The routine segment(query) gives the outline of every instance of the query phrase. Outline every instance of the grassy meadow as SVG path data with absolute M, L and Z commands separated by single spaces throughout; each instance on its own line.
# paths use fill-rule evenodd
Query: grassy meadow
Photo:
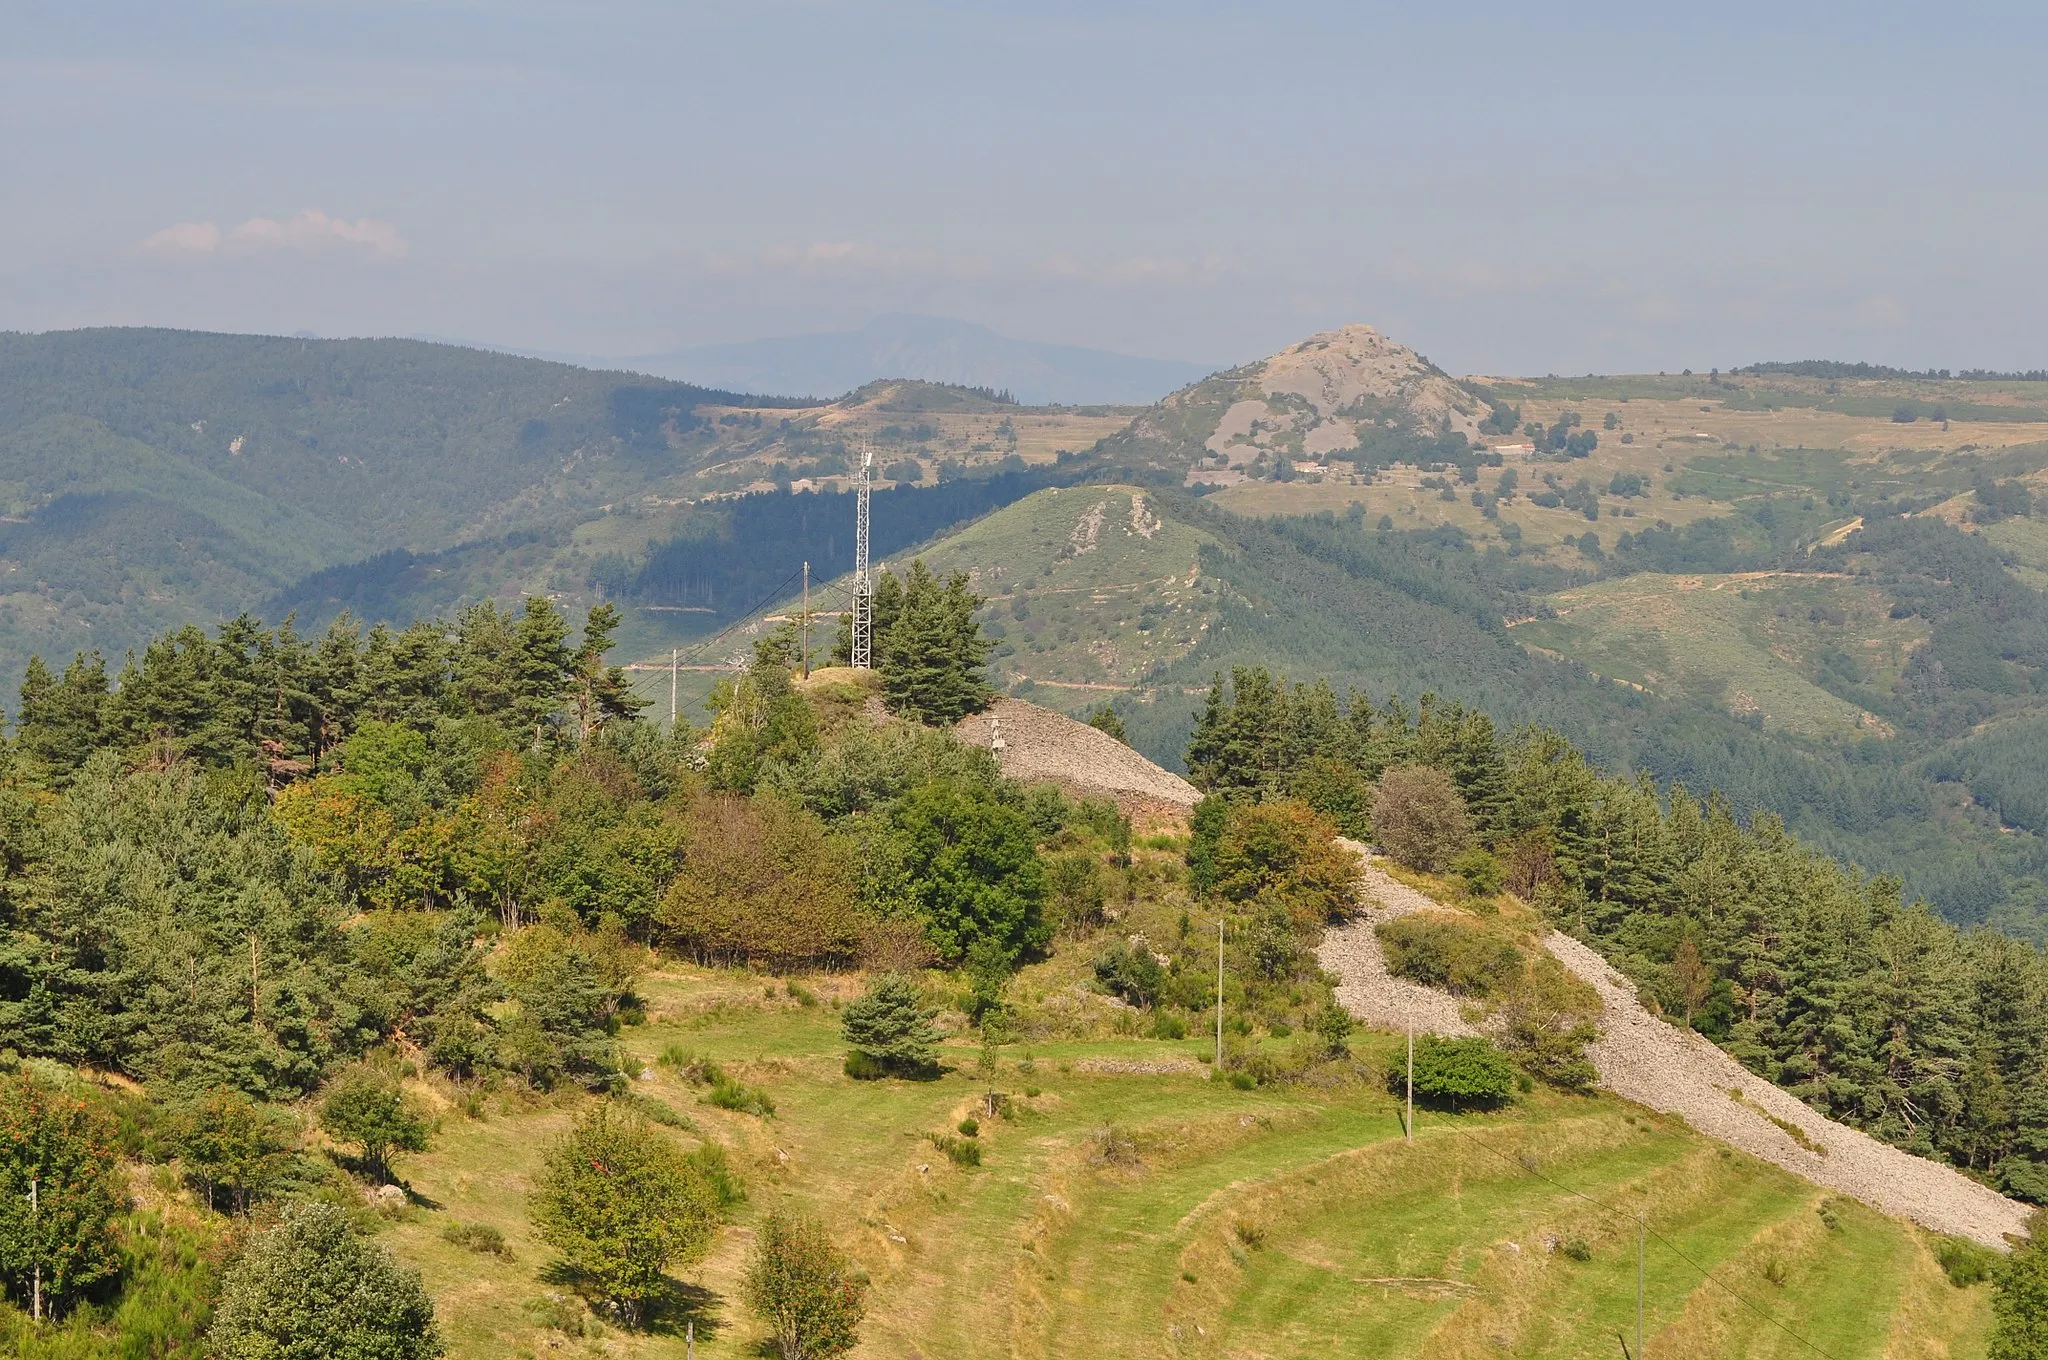
M 1757 1309 L 1839 1358 L 1982 1355 L 1989 1289 L 1950 1286 L 1926 1236 L 1611 1098 L 1532 1094 L 1502 1113 L 1457 1117 L 1423 1112 L 1414 1145 L 1403 1143 L 1398 1106 L 1374 1080 L 1242 1090 L 1207 1080 L 1203 1041 L 1121 1037 L 1008 1046 L 991 1083 L 967 1038 L 947 1044 L 948 1073 L 934 1082 L 854 1082 L 841 1074 L 837 1006 L 858 984 L 840 976 L 792 986 L 747 974 L 672 967 L 647 978 L 648 1024 L 626 1030 L 627 1047 L 647 1068 L 635 1091 L 684 1117 L 678 1139 L 719 1141 L 747 1181 L 748 1199 L 708 1259 L 680 1274 L 674 1305 L 648 1334 L 599 1326 L 573 1301 L 523 1211 L 545 1149 L 585 1099 L 496 1098 L 471 1117 L 444 1090 L 435 1148 L 399 1164 L 418 1199 L 382 1237 L 425 1274 L 456 1358 L 571 1354 L 682 1357 L 692 1322 L 700 1356 L 755 1356 L 761 1334 L 737 1297 L 752 1221 L 782 1203 L 822 1216 L 870 1277 L 872 1292 L 861 1357 L 1613 1356 L 1616 1331 L 1634 1327 L 1635 1214 L 1647 1215 L 1646 1330 L 1650 1356 L 1788 1356 L 1811 1353 Z M 713 1108 L 657 1058 L 672 1045 L 712 1058 L 774 1099 L 770 1119 Z M 958 1168 L 928 1140 L 980 1112 L 983 1165 Z M 511 1258 L 474 1253 L 443 1238 L 453 1222 L 490 1224 L 505 1235 Z M 1399 1039 L 1361 1034 L 1353 1044 L 1362 1071 L 1379 1071 Z M 991 1085 L 1010 1097 L 1011 1117 L 987 1119 L 982 1101 Z M 1059 986 L 1057 961 L 1034 984 Z

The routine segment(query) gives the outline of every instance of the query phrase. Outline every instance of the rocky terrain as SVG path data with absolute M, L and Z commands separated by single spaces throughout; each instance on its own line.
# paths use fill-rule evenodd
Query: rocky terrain
M 1555 931 L 1542 942 L 1560 962 L 1600 993 L 1603 1007 L 1600 1036 L 1588 1051 L 1603 1087 L 1657 1111 L 1678 1116 L 1696 1130 L 1838 1193 L 1932 1229 L 2003 1249 L 2008 1234 L 2023 1234 L 2029 1209 L 1948 1167 L 1904 1152 L 1821 1115 L 1787 1092 L 1749 1071 L 1704 1037 L 1678 1028 L 1646 1010 L 1636 999 L 1636 989 L 1592 949 Z M 1341 979 L 1338 999 L 1360 1019 L 1379 1028 L 1461 1035 L 1476 1032 L 1455 997 L 1389 975 L 1373 928 L 1378 922 L 1419 910 L 1445 910 L 1444 905 L 1389 876 L 1364 846 L 1344 842 L 1361 856 L 1361 917 L 1329 932 L 1319 954 L 1323 966 Z

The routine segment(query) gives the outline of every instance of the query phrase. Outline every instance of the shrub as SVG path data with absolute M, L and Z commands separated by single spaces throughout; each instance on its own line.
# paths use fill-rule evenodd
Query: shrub
M 912 982 L 898 975 L 886 974 L 874 980 L 865 994 L 847 1006 L 842 1021 L 843 1036 L 856 1055 L 862 1055 L 864 1069 L 869 1062 L 883 1074 L 923 1075 L 937 1067 L 937 1035 L 930 1024 L 937 1010 L 924 1006 Z M 850 1059 L 847 1074 L 858 1076 Z
M 1462 1107 L 1491 1108 L 1509 1102 L 1516 1088 L 1515 1066 L 1495 1045 L 1482 1038 L 1444 1038 L 1433 1035 L 1417 1036 L 1414 1060 L 1414 1087 L 1417 1098 L 1457 1110 Z M 1405 1090 L 1405 1054 L 1397 1054 L 1388 1066 L 1388 1087 L 1397 1093 Z
M 963 1168 L 980 1166 L 982 1162 L 982 1147 L 978 1140 L 958 1138 L 950 1134 L 928 1133 L 925 1137 L 955 1165 Z
M 1559 1251 L 1569 1259 L 1582 1263 L 1590 1261 L 1592 1254 L 1589 1244 L 1581 1237 L 1572 1237 L 1559 1244 Z
M 752 1114 L 765 1118 L 774 1116 L 775 1108 L 772 1098 L 761 1088 L 748 1085 L 724 1073 L 719 1073 L 703 1100 L 713 1106 L 735 1112 Z
M 973 1138 L 978 1136 L 980 1126 L 978 1120 L 971 1115 L 962 1119 L 957 1126 L 958 1133 L 966 1137 Z
M 1072 851 L 1048 857 L 1046 861 L 1049 915 L 1052 926 L 1059 931 L 1077 932 L 1099 925 L 1104 919 L 1108 896 L 1101 864 L 1096 855 L 1083 851 Z
M 702 1178 L 721 1212 L 728 1212 L 746 1200 L 747 1193 L 743 1179 L 732 1168 L 725 1148 L 717 1143 L 705 1142 L 685 1156 L 685 1160 Z
M 1149 1007 L 1158 1001 L 1166 980 L 1166 971 L 1147 946 L 1118 941 L 1096 959 L 1093 969 L 1097 982 L 1104 990 L 1134 1006 Z
M 682 1154 L 668 1138 L 640 1121 L 619 1118 L 610 1104 L 598 1104 L 583 1117 L 572 1132 L 548 1150 L 541 1182 L 530 1203 L 530 1216 L 543 1241 L 561 1252 L 571 1270 L 630 1323 L 639 1323 L 649 1303 L 664 1292 L 663 1272 L 671 1262 L 693 1260 L 707 1251 L 720 1218 L 719 1200 L 703 1171 Z
M 2029 1221 L 2029 1240 L 2017 1246 L 1994 1271 L 1993 1329 L 1987 1360 L 2048 1360 L 2048 1212 L 2037 1211 Z
M 358 1234 L 342 1211 L 328 1204 L 288 1205 L 276 1225 L 256 1235 L 226 1273 L 208 1335 L 210 1353 L 225 1360 L 313 1360 L 430 1360 L 444 1352 L 431 1301 L 416 1272 L 398 1266 L 384 1249 Z
M 1937 1239 L 1934 1255 L 1953 1287 L 1964 1288 L 1992 1279 L 2000 1263 L 1999 1254 L 1966 1239 L 1945 1236 Z
M 856 1344 L 859 1325 L 864 1315 L 866 1283 L 849 1259 L 832 1244 L 821 1225 L 807 1217 L 774 1213 L 762 1224 L 741 1285 L 750 1309 L 771 1328 L 781 1360 L 819 1360 L 844 1353 Z
M 1312 931 L 1347 914 L 1352 909 L 1358 868 L 1353 855 L 1334 843 L 1335 827 L 1306 804 L 1293 800 L 1231 805 L 1214 850 L 1215 891 L 1232 903 L 1257 903 L 1284 910 L 1299 931 Z
M 487 1254 L 509 1259 L 511 1252 L 502 1232 L 491 1225 L 466 1222 L 457 1222 L 446 1225 L 440 1234 L 444 1240 L 478 1254 Z
M 686 866 L 670 887 L 658 914 L 667 938 L 702 961 L 764 963 L 774 967 L 844 963 L 852 958 L 861 939 L 863 918 L 856 902 L 854 874 L 844 847 L 829 836 L 816 815 L 771 796 L 744 798 L 721 794 L 700 798 L 688 809 Z
M 1469 997 L 1491 997 L 1507 989 L 1522 973 L 1526 964 L 1520 950 L 1507 939 L 1458 913 L 1424 910 L 1383 921 L 1374 928 L 1384 951 L 1389 971 L 1400 977 Z
M 1478 898 L 1491 898 L 1498 894 L 1504 883 L 1504 868 L 1497 857 L 1483 848 L 1473 847 L 1462 852 L 1450 862 L 1450 870 L 1461 879 L 1467 892 Z
M 1492 1012 L 1503 1048 L 1535 1077 L 1565 1090 L 1586 1091 L 1598 1076 L 1584 1050 L 1597 1036 L 1596 1022 L 1602 1009 L 1598 994 L 1547 953 L 1539 955 L 1501 992 Z
M 1471 823 L 1463 799 L 1449 775 L 1433 767 L 1412 765 L 1390 768 L 1381 775 L 1371 811 L 1375 840 L 1390 856 L 1408 867 L 1428 872 L 1440 872 L 1466 847 L 1471 835 Z
M 1185 1019 L 1178 1015 L 1162 1011 L 1154 1016 L 1151 1034 L 1153 1038 L 1161 1040 L 1184 1040 L 1188 1034 L 1188 1027 Z
M 424 1151 L 428 1145 L 428 1126 L 394 1080 L 362 1067 L 342 1076 L 322 1103 L 319 1125 L 334 1138 L 361 1145 L 364 1167 L 381 1182 L 391 1180 L 389 1157 L 393 1151 Z
M 847 1054 L 843 1064 L 843 1072 L 851 1079 L 865 1081 L 881 1079 L 890 1075 L 890 1071 L 880 1060 L 865 1052 L 855 1050 Z

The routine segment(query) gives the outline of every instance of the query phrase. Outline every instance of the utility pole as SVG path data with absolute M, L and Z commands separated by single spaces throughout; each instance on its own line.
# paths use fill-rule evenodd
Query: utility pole
M 32 1303 L 32 1319 L 39 1324 L 42 1320 L 40 1235 L 39 1230 L 39 1176 L 32 1176 L 29 1195 L 31 1207 L 31 1237 L 37 1244 L 37 1256 L 33 1266 Z
M 874 584 L 869 568 L 870 536 L 870 498 L 873 456 L 871 446 L 862 448 L 862 461 L 857 484 L 855 564 L 850 660 L 853 667 L 864 670 L 872 669 L 873 594 Z
M 810 615 L 808 604 L 810 577 L 809 564 L 807 560 L 803 563 L 803 580 L 801 640 L 802 670 L 803 678 L 807 680 L 810 676 L 809 641 Z
M 1646 1215 L 1639 1216 L 1638 1271 L 1636 1309 L 1636 1360 L 1644 1360 L 1643 1322 L 1644 1314 L 1644 1266 L 1646 1246 Z
M 1406 1096 L 1405 1141 L 1412 1145 L 1413 1139 L 1414 1112 L 1413 1097 L 1413 1073 L 1414 1039 L 1413 1018 L 1411 1013 L 1408 1019 L 1407 1034 Z
M 672 648 L 671 661 L 671 731 L 673 732 L 678 717 L 677 688 L 679 653 L 679 648 Z
M 1219 916 L 1218 927 L 1218 949 L 1214 1071 L 1219 1077 L 1223 1069 L 1223 999 L 1224 977 L 1224 920 Z

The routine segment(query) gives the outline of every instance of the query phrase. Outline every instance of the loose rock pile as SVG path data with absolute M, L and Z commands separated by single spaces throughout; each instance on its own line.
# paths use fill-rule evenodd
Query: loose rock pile
M 1695 1129 L 1815 1183 L 1931 1229 L 2003 1248 L 2008 1234 L 2022 1234 L 2029 1209 L 1943 1165 L 1910 1154 L 1822 1116 L 1786 1091 L 1750 1072 L 1704 1037 L 1681 1029 L 1648 1012 L 1637 1000 L 1635 987 L 1586 945 L 1554 931 L 1543 943 L 1558 960 L 1599 992 L 1603 1006 L 1600 1036 L 1588 1051 L 1603 1087 L 1652 1109 L 1681 1117 Z M 1319 954 L 1323 967 L 1339 977 L 1338 1000 L 1362 1020 L 1378 1028 L 1400 1030 L 1412 1019 L 1418 1030 L 1453 1036 L 1474 1033 L 1453 996 L 1390 976 L 1373 927 L 1379 920 L 1441 905 L 1387 875 L 1364 846 L 1344 842 L 1361 856 L 1361 918 L 1328 932 Z

